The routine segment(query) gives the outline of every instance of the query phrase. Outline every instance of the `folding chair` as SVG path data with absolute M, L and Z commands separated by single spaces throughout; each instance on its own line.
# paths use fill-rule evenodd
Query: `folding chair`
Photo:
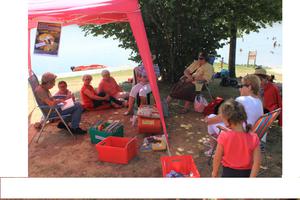
M 72 116 L 70 115 L 72 114 L 61 115 L 58 111 L 59 106 L 51 106 L 45 105 L 37 98 L 35 90 L 39 85 L 39 82 L 37 77 L 33 72 L 32 74 L 28 79 L 28 81 L 32 89 L 33 94 L 37 104 L 37 107 L 39 107 L 43 115 L 43 120 L 42 127 L 38 134 L 38 137 L 36 141 L 37 143 L 47 122 L 55 119 L 59 119 L 63 122 L 67 129 L 69 133 L 73 136 L 74 136 L 69 127 L 65 121 L 64 118 Z M 55 111 L 56 112 L 58 116 L 52 117 L 50 117 L 50 114 L 53 112 L 51 111 Z M 49 111 L 48 112 L 44 109 L 49 109 Z M 35 106 L 34 110 L 36 108 Z
M 251 132 L 253 132 L 257 134 L 261 143 L 261 144 L 265 143 L 262 141 L 262 138 L 268 134 L 268 131 L 271 126 L 271 125 L 281 112 L 281 108 L 279 108 L 275 110 L 265 114 L 260 117 L 253 126 Z M 217 142 L 216 142 L 213 148 L 213 150 L 209 158 L 208 163 L 209 167 L 211 165 L 211 161 L 215 151 L 217 144 Z M 226 131 L 231 130 L 225 127 L 219 126 L 217 127 L 220 129 L 220 133 L 222 131 Z M 261 152 L 264 153 L 264 159 L 266 163 L 266 166 L 268 166 L 267 158 L 266 156 L 266 152 L 265 150 Z M 218 139 L 212 136 L 211 137 L 212 139 L 216 141 Z M 264 145 L 260 145 L 261 149 L 265 146 Z

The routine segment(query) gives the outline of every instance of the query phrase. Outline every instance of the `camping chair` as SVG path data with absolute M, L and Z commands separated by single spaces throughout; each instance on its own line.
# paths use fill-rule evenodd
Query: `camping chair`
M 43 115 L 43 120 L 42 127 L 38 134 L 38 137 L 36 141 L 37 143 L 47 122 L 55 119 L 59 119 L 63 122 L 67 129 L 69 133 L 73 136 L 74 136 L 69 127 L 65 121 L 64 118 L 72 116 L 70 115 L 72 114 L 62 115 L 60 114 L 57 109 L 60 107 L 58 105 L 54 106 L 48 106 L 43 104 L 36 95 L 35 89 L 39 86 L 39 82 L 37 77 L 33 72 L 32 74 L 28 79 L 28 81 L 32 89 L 33 94 L 37 104 L 37 107 L 39 107 Z M 51 111 L 55 111 L 56 112 L 58 116 L 52 117 L 50 117 L 50 114 L 53 112 Z M 50 109 L 48 112 L 44 109 Z M 34 110 L 36 108 L 35 106 Z
M 266 163 L 266 166 L 268 166 L 267 158 L 266 155 L 266 151 L 264 148 L 264 143 L 262 140 L 262 138 L 268 134 L 268 131 L 271 126 L 271 125 L 281 112 L 281 108 L 279 108 L 275 110 L 265 114 L 260 117 L 255 123 L 251 131 L 257 134 L 261 143 L 261 145 L 260 145 L 262 153 L 264 153 L 264 159 Z M 213 150 L 209 158 L 208 163 L 209 167 L 211 165 L 211 161 L 215 151 L 217 144 L 217 138 L 212 136 L 210 136 L 215 142 L 215 144 L 213 148 Z M 226 131 L 231 130 L 225 127 L 219 126 L 217 127 L 220 129 L 220 133 L 222 131 Z

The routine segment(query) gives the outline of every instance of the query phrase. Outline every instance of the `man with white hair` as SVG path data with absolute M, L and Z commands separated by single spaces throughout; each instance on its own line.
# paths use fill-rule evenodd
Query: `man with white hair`
M 64 102 L 64 100 L 62 99 L 54 99 L 51 94 L 49 90 L 55 86 L 55 80 L 57 76 L 49 72 L 42 74 L 41 82 L 41 86 L 40 84 L 35 90 L 38 99 L 45 105 L 50 106 L 54 106 L 60 103 Z M 87 130 L 82 130 L 79 126 L 80 121 L 81 119 L 81 115 L 83 110 L 81 104 L 78 102 L 74 102 L 74 106 L 62 111 L 59 107 L 58 110 L 62 115 L 71 114 L 71 123 L 70 130 L 71 130 L 73 134 L 85 134 Z M 65 125 L 61 122 L 57 125 L 57 127 L 62 129 L 66 129 Z M 57 112 L 52 112 L 49 117 L 53 117 L 57 116 Z M 49 111 L 49 109 L 42 108 L 46 110 L 45 111 L 47 114 Z

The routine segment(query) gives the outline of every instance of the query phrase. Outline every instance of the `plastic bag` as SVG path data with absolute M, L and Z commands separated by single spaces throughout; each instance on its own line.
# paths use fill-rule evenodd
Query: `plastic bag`
M 201 95 L 197 95 L 195 98 L 194 103 L 194 110 L 197 112 L 203 112 L 204 109 L 208 104 L 207 100 Z

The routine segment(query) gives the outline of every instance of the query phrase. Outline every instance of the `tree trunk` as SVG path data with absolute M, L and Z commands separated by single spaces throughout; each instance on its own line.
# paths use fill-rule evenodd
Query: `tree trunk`
M 236 77 L 235 68 L 236 53 L 236 49 L 237 31 L 237 25 L 236 20 L 233 20 L 232 23 L 230 31 L 230 41 L 229 58 L 229 65 L 228 67 L 229 71 L 229 75 L 231 78 L 235 78 Z

